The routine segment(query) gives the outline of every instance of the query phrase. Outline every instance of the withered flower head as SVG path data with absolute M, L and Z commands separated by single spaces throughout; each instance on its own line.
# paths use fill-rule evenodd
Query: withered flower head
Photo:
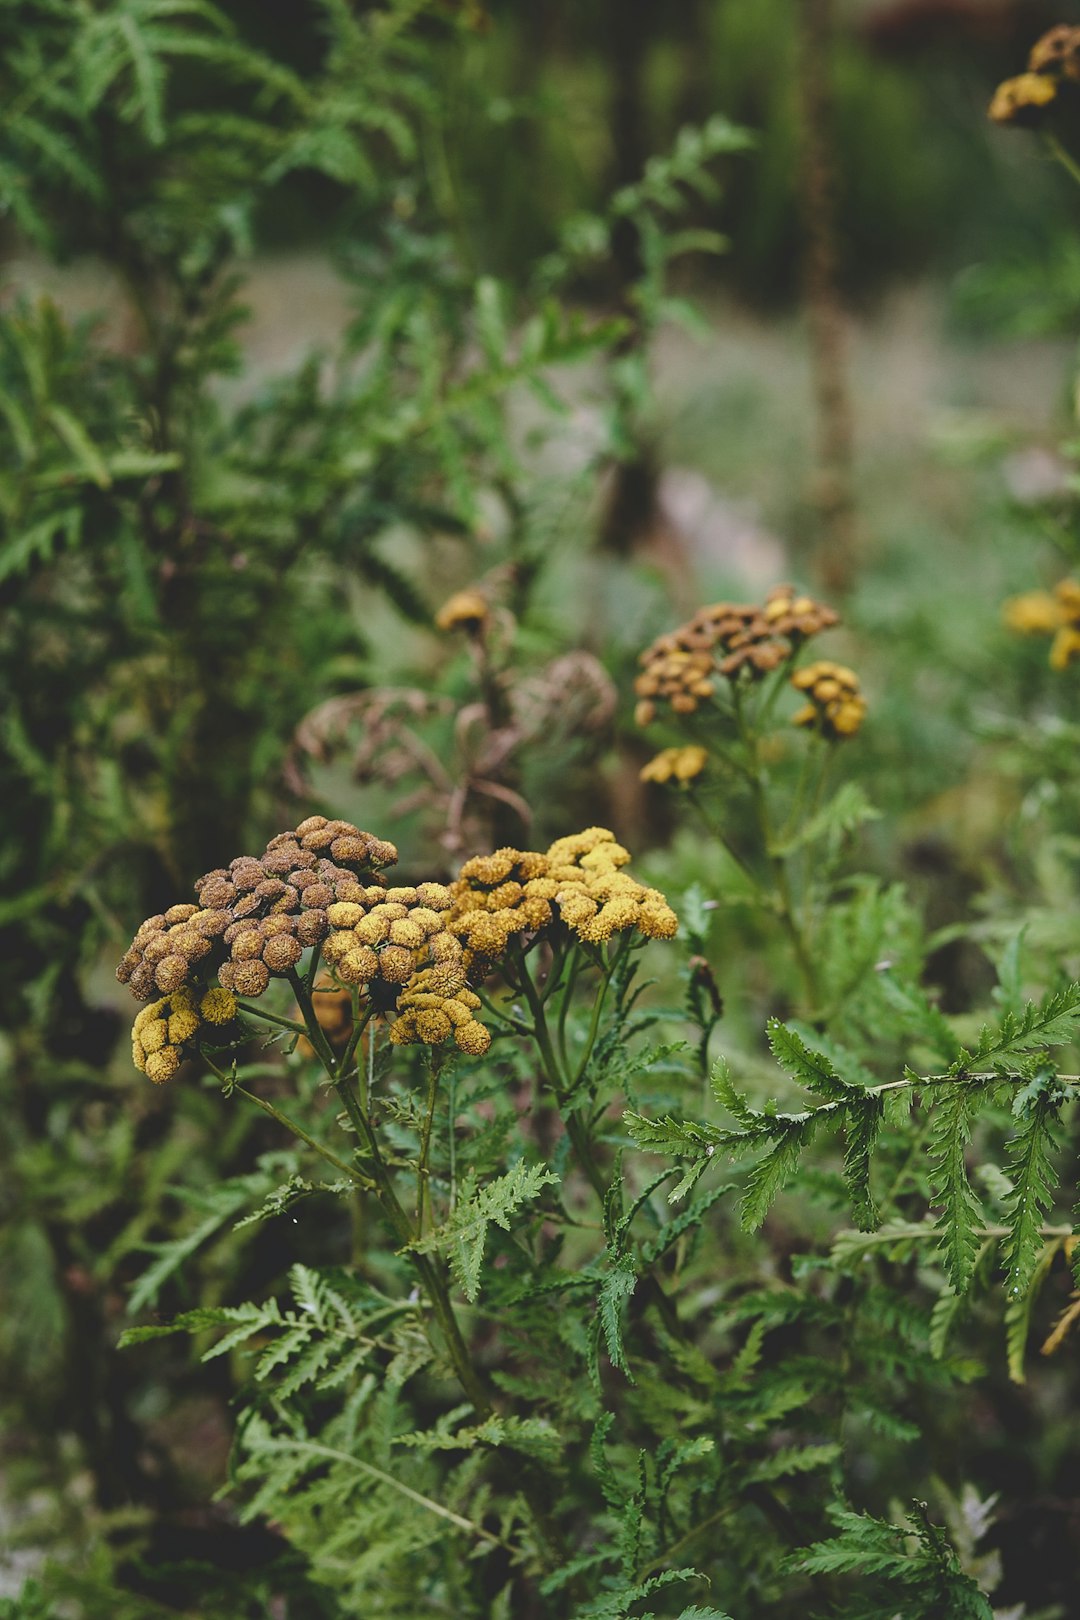
M 423 883 L 417 886 L 381 887 L 374 885 L 359 891 L 353 899 L 331 905 L 326 914 L 331 929 L 322 948 L 324 959 L 343 983 L 370 986 L 374 980 L 387 987 L 408 984 L 422 967 L 461 956 L 461 945 L 446 926 L 452 898 L 448 887 L 437 883 Z
M 329 932 L 328 906 L 360 896 L 383 868 L 397 861 L 397 848 L 345 821 L 312 815 L 293 830 L 272 837 L 261 857 L 242 856 L 200 878 L 195 885 L 198 904 L 179 904 L 143 922 L 116 973 L 139 1000 L 206 982 L 216 974 L 225 990 L 250 997 L 261 995 L 272 977 L 289 973 L 306 948 L 320 943 Z

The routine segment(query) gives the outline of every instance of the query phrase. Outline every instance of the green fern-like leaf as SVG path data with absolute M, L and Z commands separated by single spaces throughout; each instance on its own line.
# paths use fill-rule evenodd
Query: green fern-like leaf
M 411 1246 L 419 1253 L 437 1252 L 446 1255 L 457 1282 L 471 1303 L 479 1294 L 482 1266 L 488 1231 L 492 1223 L 509 1231 L 512 1217 L 524 1204 L 532 1201 L 544 1186 L 557 1183 L 559 1179 L 546 1165 L 519 1162 L 510 1171 L 483 1186 L 462 1189 L 464 1194 L 448 1221 Z
M 968 1285 L 979 1248 L 984 1217 L 982 1207 L 969 1182 L 965 1156 L 971 1128 L 971 1113 L 978 1089 L 970 1083 L 957 1082 L 935 1106 L 930 1143 L 932 1167 L 931 1185 L 936 1200 L 942 1207 L 937 1223 L 941 1248 L 950 1282 L 955 1292 L 963 1293 Z
M 1051 1205 L 1057 1181 L 1053 1155 L 1059 1144 L 1057 1129 L 1061 1102 L 1052 1084 L 1047 1082 L 1027 1105 L 1018 1129 L 1007 1148 L 1009 1171 L 1013 1186 L 1006 1208 L 1009 1231 L 1003 1245 L 1007 1293 L 1013 1297 L 1027 1292 L 1044 1245 L 1040 1224 Z
M 1030 1053 L 1061 1045 L 1071 1040 L 1080 1028 L 1080 983 L 1072 982 L 1060 990 L 1047 994 L 1038 1004 L 1028 1003 L 1022 1013 L 1007 1012 L 996 1027 L 985 1027 L 974 1052 L 963 1051 L 953 1065 L 953 1072 L 983 1068 L 1005 1071 L 1017 1060 Z

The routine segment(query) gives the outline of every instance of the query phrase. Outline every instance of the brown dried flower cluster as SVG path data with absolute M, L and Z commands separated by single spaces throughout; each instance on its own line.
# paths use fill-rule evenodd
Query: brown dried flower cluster
M 791 678 L 791 684 L 809 700 L 793 717 L 793 724 L 817 729 L 823 737 L 832 740 L 853 736 L 860 728 L 867 711 L 867 705 L 860 691 L 858 677 L 847 667 L 828 661 L 819 661 L 796 672 Z
M 157 1084 L 165 1083 L 175 1073 L 203 1024 L 221 1026 L 231 1021 L 236 1012 L 236 998 L 231 992 L 217 987 L 205 991 L 197 1002 L 191 989 L 185 986 L 143 1008 L 136 1017 L 132 1032 L 132 1055 L 135 1065 Z
M 755 680 L 786 662 L 806 639 L 838 623 L 836 611 L 787 585 L 778 585 L 770 591 L 763 605 L 722 603 L 700 608 L 686 624 L 658 638 L 639 657 L 644 671 L 634 681 L 639 701 L 634 714 L 638 724 L 644 726 L 655 720 L 658 704 L 667 703 L 676 714 L 691 714 L 714 693 L 715 678 L 736 679 L 744 669 Z
M 1068 578 L 1058 582 L 1052 593 L 1043 591 L 1028 592 L 1008 600 L 1004 608 L 1004 617 L 1009 628 L 1024 634 L 1049 634 L 1053 637 L 1049 658 L 1051 669 L 1061 672 L 1075 659 L 1080 659 L 1080 582 Z
M 988 117 L 996 123 L 1036 129 L 1045 122 L 1051 107 L 1062 93 L 1073 94 L 1080 83 L 1080 28 L 1062 24 L 1051 29 L 1038 40 L 1030 52 L 1027 71 L 998 85 L 988 110 Z
M 371 880 L 380 868 L 397 861 L 396 848 L 346 822 L 313 815 L 294 829 L 270 840 L 262 857 L 243 856 L 203 876 L 194 884 L 199 904 L 180 904 L 143 922 L 116 973 L 140 1001 L 216 975 L 225 988 L 255 998 L 265 991 L 271 977 L 286 973 L 299 959 L 304 948 L 320 943 L 330 931 L 328 907 L 366 894 L 360 875 Z
M 633 928 L 650 937 L 670 938 L 677 930 L 677 919 L 660 891 L 643 886 L 622 869 L 631 857 L 606 828 L 592 828 L 554 842 L 544 854 L 507 848 L 466 862 L 453 889 L 454 904 L 447 926 L 461 940 L 468 953 L 491 960 L 499 959 L 515 936 L 538 932 L 558 920 L 585 942 L 601 944 L 615 932 Z

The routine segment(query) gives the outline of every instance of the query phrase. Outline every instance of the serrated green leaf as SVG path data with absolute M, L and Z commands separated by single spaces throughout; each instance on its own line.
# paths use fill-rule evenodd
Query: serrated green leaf
M 625 1357 L 622 1334 L 622 1316 L 625 1305 L 634 1292 L 637 1284 L 637 1274 L 633 1256 L 624 1252 L 611 1266 L 602 1279 L 598 1297 L 598 1317 L 609 1359 L 614 1367 L 629 1376 L 629 1369 Z
M 1007 1295 L 1011 1298 L 1027 1293 L 1044 1247 L 1041 1224 L 1051 1205 L 1057 1177 L 1052 1155 L 1059 1145 L 1057 1129 L 1061 1101 L 1047 1085 L 1032 1102 L 1018 1130 L 1006 1149 L 1013 1190 L 1006 1204 L 1006 1215 L 1009 1231 L 1003 1243 Z
M 968 1180 L 965 1156 L 971 1128 L 971 1114 L 979 1088 L 958 1081 L 934 1107 L 929 1150 L 932 1163 L 931 1184 L 935 1199 L 943 1206 L 936 1224 L 947 1273 L 954 1291 L 962 1294 L 967 1288 L 980 1244 L 985 1213 Z
M 853 1087 L 836 1074 L 831 1063 L 823 1054 L 808 1047 L 797 1033 L 775 1017 L 769 1017 L 766 1026 L 767 1039 L 774 1057 L 790 1076 L 811 1093 L 831 1102 L 842 1101 L 853 1093 L 858 1094 L 858 1088 Z
M 741 1225 L 746 1232 L 754 1231 L 761 1225 L 772 1203 L 796 1171 L 802 1151 L 812 1138 L 817 1122 L 813 1114 L 799 1117 L 789 1115 L 782 1135 L 778 1136 L 771 1148 L 751 1169 L 739 1208 Z
M 520 1160 L 510 1171 L 483 1186 L 470 1190 L 458 1204 L 447 1222 L 409 1246 L 419 1253 L 439 1252 L 446 1255 L 459 1285 L 471 1303 L 479 1293 L 482 1262 L 489 1228 L 493 1223 L 509 1231 L 513 1214 L 536 1196 L 544 1186 L 557 1183 L 559 1179 L 545 1164 L 529 1165 Z

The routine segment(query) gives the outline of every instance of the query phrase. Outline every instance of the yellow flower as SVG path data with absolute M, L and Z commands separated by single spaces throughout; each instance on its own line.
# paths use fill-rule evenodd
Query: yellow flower
M 486 626 L 490 615 L 488 599 L 476 587 L 454 593 L 436 613 L 435 622 L 439 629 L 447 632 L 462 628 L 467 634 L 476 635 Z
M 1067 577 L 1056 584 L 1052 593 L 1036 590 L 1007 600 L 1003 608 L 1003 616 L 1008 627 L 1021 634 L 1049 634 L 1053 636 L 1049 659 L 1050 667 L 1057 672 L 1065 670 L 1080 654 L 1080 582 Z
M 1069 625 L 1059 629 L 1052 643 L 1049 660 L 1051 668 L 1058 672 L 1063 671 L 1075 659 L 1080 658 L 1080 628 Z
M 988 109 L 988 117 L 996 123 L 1034 128 L 1044 122 L 1048 108 L 1058 94 L 1058 80 L 1047 74 L 1029 71 L 999 84 Z
M 814 728 L 824 737 L 832 741 L 855 735 L 860 728 L 867 711 L 867 705 L 861 694 L 857 674 L 846 666 L 823 660 L 796 671 L 791 677 L 791 685 L 810 699 L 791 719 L 795 726 Z
M 199 1011 L 201 1018 L 207 1023 L 213 1025 L 222 1025 L 228 1023 L 235 1017 L 237 1008 L 236 997 L 225 989 L 217 987 L 208 990 L 199 1003 Z
M 1008 599 L 1003 606 L 1003 618 L 1009 629 L 1022 634 L 1053 633 L 1062 625 L 1065 615 L 1061 602 L 1053 595 L 1044 591 L 1032 591 Z
M 674 778 L 678 782 L 690 781 L 704 770 L 708 759 L 707 749 L 699 745 L 687 745 L 682 747 L 673 747 L 664 749 L 644 766 L 640 773 L 640 780 L 664 783 Z

